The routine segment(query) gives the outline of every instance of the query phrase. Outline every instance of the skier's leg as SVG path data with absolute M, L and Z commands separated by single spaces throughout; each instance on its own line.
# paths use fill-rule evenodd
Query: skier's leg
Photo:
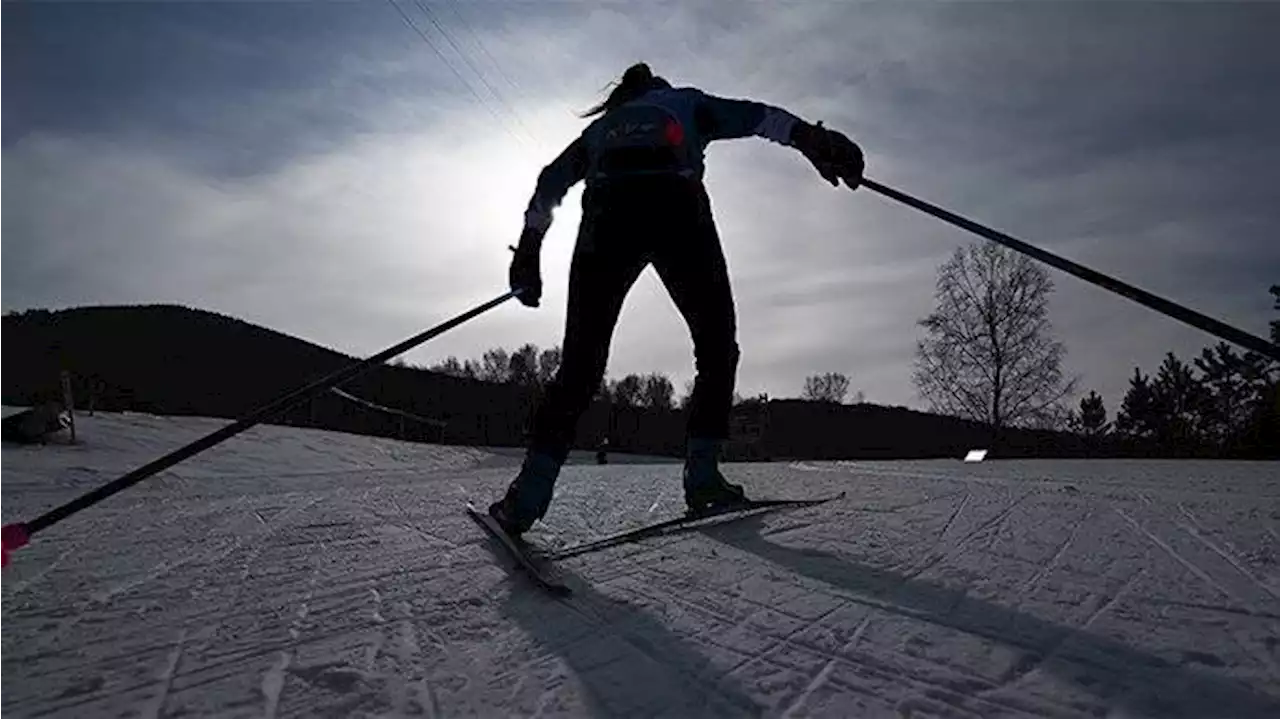
M 575 437 L 578 420 L 598 391 L 606 370 L 612 338 L 626 296 L 646 264 L 645 259 L 633 246 L 601 250 L 586 250 L 575 252 L 570 271 L 569 298 L 560 365 L 535 416 L 530 450 L 550 456 L 562 464 Z
M 654 266 L 688 326 L 694 343 L 696 374 L 690 402 L 688 429 L 688 453 L 684 474 L 684 486 L 687 503 L 694 511 L 743 498 L 741 487 L 725 482 L 718 469 L 718 455 L 722 442 L 727 438 L 739 353 L 736 337 L 736 312 L 725 260 L 708 201 L 700 188 L 674 220 L 679 223 L 655 251 Z
M 524 532 L 547 511 L 558 474 L 572 444 L 580 417 L 596 394 L 605 373 L 611 340 L 624 300 L 646 263 L 643 253 L 627 236 L 608 232 L 607 220 L 585 218 L 570 269 L 566 318 L 561 364 L 534 416 L 531 441 L 521 470 L 502 501 L 491 508 L 490 512 L 514 533 Z M 608 243 L 599 241 L 598 236 L 608 237 Z

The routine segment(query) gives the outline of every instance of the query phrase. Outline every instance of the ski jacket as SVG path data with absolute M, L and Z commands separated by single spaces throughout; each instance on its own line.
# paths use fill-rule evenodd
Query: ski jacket
M 542 171 L 525 215 L 525 228 L 541 235 L 551 226 L 552 212 L 572 186 L 582 180 L 589 187 L 619 178 L 649 175 L 681 176 L 701 181 L 704 175 L 704 150 L 711 141 L 756 136 L 791 147 L 791 132 L 798 118 L 785 110 L 755 101 L 717 97 L 691 87 L 659 87 L 599 116 Z

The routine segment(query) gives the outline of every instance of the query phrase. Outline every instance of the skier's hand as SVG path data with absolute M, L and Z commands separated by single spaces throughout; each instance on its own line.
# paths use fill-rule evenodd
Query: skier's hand
M 792 145 L 803 154 L 814 166 L 822 177 L 837 188 L 841 179 L 851 189 L 856 189 L 861 183 L 865 167 L 864 157 L 860 147 L 842 133 L 824 128 L 820 122 L 815 125 L 810 125 L 802 121 L 795 124 L 792 134 Z
M 542 288 L 540 272 L 540 239 L 535 238 L 527 231 L 522 236 L 518 247 L 511 248 L 514 254 L 509 271 L 510 290 L 519 292 L 518 297 L 521 303 L 529 307 L 539 307 Z

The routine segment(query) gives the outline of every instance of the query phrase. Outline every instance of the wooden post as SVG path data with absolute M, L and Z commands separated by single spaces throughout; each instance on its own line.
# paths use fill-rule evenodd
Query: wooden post
M 68 413 L 70 434 L 72 443 L 76 442 L 76 430 L 75 421 L 74 404 L 69 371 L 63 370 L 61 373 L 61 381 L 64 409 Z

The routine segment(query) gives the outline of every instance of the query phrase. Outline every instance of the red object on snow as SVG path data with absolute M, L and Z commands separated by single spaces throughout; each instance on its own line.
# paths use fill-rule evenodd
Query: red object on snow
M 0 567 L 7 566 L 9 559 L 9 552 L 21 548 L 29 543 L 29 535 L 23 523 L 4 525 L 0 532 Z

